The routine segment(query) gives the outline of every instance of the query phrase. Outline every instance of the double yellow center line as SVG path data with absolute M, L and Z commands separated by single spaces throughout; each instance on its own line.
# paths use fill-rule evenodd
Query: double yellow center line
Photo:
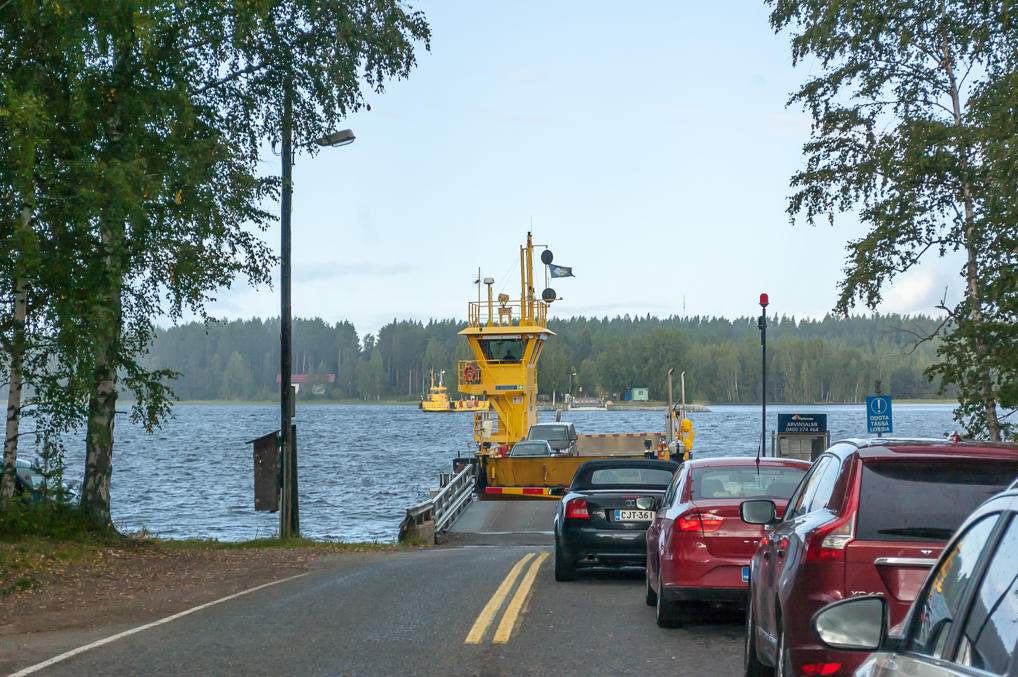
M 502 644 L 507 642 L 515 626 L 524 603 L 531 590 L 539 568 L 550 553 L 544 552 L 539 554 L 531 552 L 526 555 L 515 564 L 478 616 L 465 640 L 465 644 L 479 644 L 528 562 L 530 565 L 523 579 L 509 603 L 495 632 L 492 642 L 496 644 Z

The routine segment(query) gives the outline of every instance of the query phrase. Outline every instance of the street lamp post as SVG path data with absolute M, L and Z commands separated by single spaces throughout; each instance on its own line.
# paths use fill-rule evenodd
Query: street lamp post
M 757 457 L 766 455 L 766 377 L 767 373 L 766 352 L 766 308 L 769 303 L 769 299 L 767 293 L 762 293 L 759 298 L 759 302 L 762 309 L 762 313 L 758 321 L 758 326 L 761 333 L 762 359 L 762 382 L 761 387 L 762 409 L 762 431 L 760 443 L 760 451 Z
M 576 371 L 571 371 L 569 375 L 569 386 L 568 391 L 569 397 L 569 401 L 568 406 L 572 406 L 573 402 L 572 387 L 572 378 L 576 375 Z
M 292 90 L 284 92 L 281 147 L 282 170 L 280 271 L 281 321 L 280 336 L 281 426 L 280 430 L 281 464 L 280 538 L 288 538 L 299 533 L 299 522 L 297 462 L 292 419 L 295 411 L 292 388 L 292 334 L 291 289 L 292 270 L 291 247 L 292 180 Z M 322 146 L 339 146 L 351 143 L 355 137 L 351 130 L 342 130 L 314 140 L 316 144 Z

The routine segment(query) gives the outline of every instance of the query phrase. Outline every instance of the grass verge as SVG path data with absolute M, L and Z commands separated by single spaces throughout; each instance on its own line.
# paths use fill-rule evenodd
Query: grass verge
M 75 507 L 50 503 L 33 504 L 13 503 L 6 512 L 0 514 L 0 597 L 40 587 L 40 580 L 50 580 L 69 571 L 105 570 L 110 563 L 142 558 L 168 560 L 215 556 L 215 552 L 283 550 L 298 551 L 310 555 L 334 553 L 384 551 L 424 545 L 420 543 L 408 544 L 364 542 L 317 541 L 305 538 L 278 539 L 266 538 L 235 542 L 225 542 L 212 539 L 169 540 L 152 537 L 146 533 L 122 534 L 115 531 L 95 531 Z

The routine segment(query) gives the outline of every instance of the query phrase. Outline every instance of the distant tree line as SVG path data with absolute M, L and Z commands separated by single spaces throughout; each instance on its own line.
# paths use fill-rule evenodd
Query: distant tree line
M 557 334 L 548 341 L 538 367 L 539 392 L 547 394 L 572 391 L 615 397 L 632 387 L 648 387 L 650 399 L 667 399 L 666 369 L 686 372 L 687 400 L 719 403 L 756 403 L 760 398 L 761 354 L 756 318 L 632 317 L 628 315 L 612 319 L 576 317 L 549 321 L 549 328 Z M 850 403 L 862 401 L 879 378 L 883 392 L 902 398 L 938 398 L 938 388 L 923 373 L 936 359 L 937 342 L 917 342 L 917 336 L 928 336 L 938 321 L 924 316 L 875 315 L 870 317 L 809 319 L 775 318 L 768 327 L 768 392 L 770 401 L 794 403 Z M 415 321 L 395 320 L 361 339 L 350 322 L 329 324 L 318 318 L 294 320 L 294 372 L 307 377 L 300 386 L 299 399 L 417 399 L 443 369 L 450 395 L 456 394 L 458 360 L 471 359 L 465 341 L 456 334 L 466 323 L 451 320 Z M 191 323 L 160 331 L 152 345 L 149 368 L 177 372 L 170 388 L 183 400 L 271 401 L 277 399 L 279 364 L 278 319 Z

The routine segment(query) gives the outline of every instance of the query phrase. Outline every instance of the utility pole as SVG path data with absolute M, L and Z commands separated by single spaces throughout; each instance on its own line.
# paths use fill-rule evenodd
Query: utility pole
M 281 490 L 279 535 L 281 539 L 289 538 L 299 531 L 294 497 L 296 480 L 296 467 L 293 440 L 292 409 L 292 329 L 291 306 L 291 280 L 292 274 L 291 251 L 292 174 L 292 91 L 288 85 L 284 90 L 281 138 L 282 147 L 281 244 L 280 254 L 281 258 L 280 291 L 281 295 L 280 359 L 281 451 Z
M 762 313 L 758 321 L 758 327 L 761 333 L 762 359 L 762 381 L 761 386 L 762 410 L 762 430 L 760 444 L 760 452 L 759 456 L 766 456 L 766 434 L 767 430 L 766 415 L 766 378 L 767 374 L 766 351 L 766 308 L 769 303 L 769 299 L 767 293 L 762 293 L 759 298 L 759 302 L 762 309 Z
M 281 299 L 280 330 L 280 401 L 281 416 L 280 441 L 280 520 L 279 535 L 282 540 L 299 534 L 298 477 L 297 467 L 296 428 L 292 421 L 295 410 L 295 397 L 292 384 L 292 325 L 291 292 L 292 268 L 291 249 L 292 179 L 292 129 L 293 117 L 292 100 L 294 95 L 292 85 L 288 83 L 284 85 L 281 130 L 282 190 L 281 199 L 280 293 Z M 314 140 L 318 146 L 342 146 L 353 142 L 356 136 L 349 130 L 340 130 Z M 341 369 L 341 351 L 337 357 L 337 379 Z

